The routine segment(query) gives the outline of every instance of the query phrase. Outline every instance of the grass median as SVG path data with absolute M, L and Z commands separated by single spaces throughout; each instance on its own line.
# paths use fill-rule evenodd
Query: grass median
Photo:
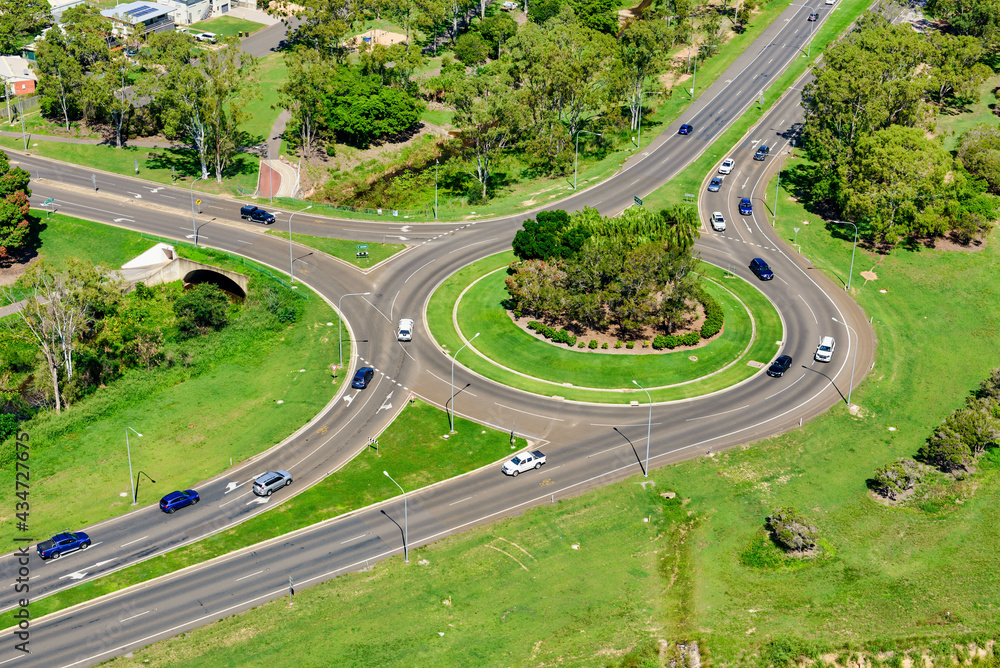
M 727 317 L 723 335 L 700 348 L 655 354 L 627 355 L 579 351 L 540 340 L 514 325 L 499 302 L 505 295 L 501 274 L 492 274 L 514 260 L 511 252 L 488 257 L 456 272 L 434 291 L 427 309 L 428 324 L 437 343 L 447 350 L 457 350 L 478 331 L 482 335 L 470 345 L 477 352 L 463 357 L 462 364 L 494 381 L 540 395 L 601 403 L 629 403 L 639 391 L 630 382 L 632 377 L 643 378 L 655 401 L 668 401 L 692 397 L 722 389 L 757 373 L 760 367 L 747 364 L 769 362 L 778 351 L 775 342 L 783 339 L 781 320 L 772 304 L 752 285 L 704 262 L 699 269 L 705 279 L 702 284 L 721 304 Z M 460 332 L 455 328 L 453 315 L 457 303 Z M 463 297 L 462 291 L 473 285 Z
M 48 614 L 65 608 L 239 549 L 396 496 L 399 489 L 381 473 L 385 469 L 411 494 L 419 488 L 453 477 L 507 457 L 526 444 L 522 438 L 511 441 L 510 434 L 490 429 L 456 416 L 455 421 L 456 434 L 449 435 L 448 414 L 419 400 L 405 407 L 385 432 L 378 436 L 378 450 L 358 443 L 360 454 L 338 471 L 270 511 L 205 539 L 57 594 L 32 602 L 32 616 Z
M 329 255 L 361 268 L 370 268 L 407 248 L 404 244 L 378 243 L 368 242 L 364 243 L 366 256 L 358 258 L 358 254 L 362 249 L 358 249 L 359 241 L 347 240 L 293 233 L 292 238 L 295 243 L 324 252 Z M 289 236 L 288 232 L 274 229 L 268 229 L 267 233 L 287 240 Z

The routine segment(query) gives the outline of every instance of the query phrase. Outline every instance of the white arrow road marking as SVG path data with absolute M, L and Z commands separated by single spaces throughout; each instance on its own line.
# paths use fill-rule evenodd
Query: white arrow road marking
M 113 221 L 117 223 L 125 222 L 126 221 L 131 222 L 135 222 L 133 219 L 129 218 L 114 218 Z
M 134 193 L 130 191 L 126 191 L 128 194 L 133 195 L 135 199 L 141 199 L 142 197 L 142 195 L 138 193 Z
M 412 229 L 410 225 L 405 225 L 401 227 L 400 231 L 404 233 L 408 232 Z
M 151 192 L 149 193 L 154 193 L 154 194 L 165 188 L 161 187 L 151 188 L 147 186 L 143 186 Z
M 99 568 L 101 566 L 114 561 L 112 558 L 112 560 L 108 560 L 97 562 L 94 566 L 86 567 L 87 570 L 82 570 L 62 576 L 58 579 L 63 579 L 68 578 L 76 580 L 79 580 L 83 578 L 88 574 L 88 570 L 95 568 Z
M 203 240 L 207 240 L 210 238 L 209 237 L 202 235 L 198 235 L 198 239 Z M 195 234 L 189 234 L 185 235 L 186 238 L 191 239 L 195 238 Z
M 354 394 L 355 395 L 349 396 L 345 395 L 343 399 L 349 406 L 355 397 L 356 398 L 360 391 L 359 391 Z
M 232 491 L 233 491 L 241 486 L 246 483 L 229 482 L 224 493 L 227 494 Z
M 250 505 L 255 503 L 260 504 L 268 503 L 267 502 L 269 497 L 264 496 L 266 497 L 259 497 L 247 503 L 246 505 Z
M 745 189 L 745 188 L 749 181 L 749 174 L 747 178 L 747 179 L 741 187 L 741 189 Z
M 388 410 L 392 408 L 392 404 L 390 402 L 391 397 L 394 392 L 390 392 L 387 396 L 385 402 L 376 412 L 377 413 L 383 410 Z

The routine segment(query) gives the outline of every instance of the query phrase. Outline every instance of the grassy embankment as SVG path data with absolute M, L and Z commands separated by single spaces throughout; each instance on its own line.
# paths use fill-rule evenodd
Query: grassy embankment
M 40 537 L 61 529 L 79 528 L 129 511 L 130 484 L 123 429 L 128 425 L 144 435 L 129 437 L 133 467 L 151 474 L 157 484 L 141 481 L 139 502 L 147 505 L 173 489 L 184 489 L 278 443 L 316 415 L 335 394 L 328 365 L 336 356 L 338 318 L 332 307 L 303 287 L 312 298 L 303 301 L 304 314 L 298 323 L 278 331 L 259 307 L 245 303 L 221 332 L 178 344 L 191 362 L 161 365 L 148 372 L 133 370 L 58 415 L 46 412 L 21 426 L 31 437 L 31 530 Z M 57 265 L 71 256 L 118 266 L 156 243 L 135 233 L 55 213 L 41 231 L 40 257 Z M 180 255 L 243 273 L 251 279 L 250 293 L 270 281 L 221 254 L 177 244 Z M 3 518 L 0 536 L 6 545 L 14 534 L 14 519 L 11 513 Z M 0 472 L 0 483 L 13 488 L 13 470 Z
M 222 38 L 236 37 L 239 33 L 246 32 L 253 33 L 267 27 L 263 24 L 246 19 L 239 18 L 231 16 L 217 16 L 219 17 L 195 23 L 189 27 L 195 32 L 210 32 L 215 34 Z
M 359 241 L 347 240 L 293 233 L 292 238 L 295 243 L 315 249 L 359 267 L 366 268 L 374 266 L 406 248 L 405 244 L 382 243 L 366 242 L 368 257 L 357 257 Z M 289 235 L 284 231 L 270 228 L 267 233 L 287 240 Z

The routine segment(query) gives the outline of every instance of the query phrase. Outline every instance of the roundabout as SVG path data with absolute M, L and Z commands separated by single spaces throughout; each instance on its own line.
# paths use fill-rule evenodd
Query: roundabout
M 503 279 L 512 254 L 504 253 L 485 258 L 457 271 L 437 287 L 428 301 L 425 318 L 433 340 L 449 354 L 468 343 L 471 354 L 460 362 L 472 372 L 512 388 L 547 397 L 587 403 L 630 404 L 639 391 L 631 381 L 640 378 L 657 404 L 714 393 L 753 377 L 773 358 L 784 336 L 780 315 L 766 296 L 742 278 L 704 262 L 699 269 L 704 289 L 721 305 L 726 317 L 722 333 L 701 347 L 643 354 L 613 354 L 600 350 L 590 351 L 546 342 L 524 331 L 513 322 L 502 304 L 506 294 Z M 477 331 L 483 334 L 472 340 Z

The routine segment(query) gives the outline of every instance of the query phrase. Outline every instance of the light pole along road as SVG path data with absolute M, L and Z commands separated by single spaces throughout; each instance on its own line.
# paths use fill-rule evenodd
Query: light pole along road
M 481 523 L 637 473 L 644 468 L 620 434 L 656 430 L 658 447 L 648 457 L 657 466 L 777 433 L 826 410 L 841 398 L 836 383 L 846 384 L 846 351 L 821 373 L 802 363 L 777 381 L 760 375 L 710 398 L 655 406 L 654 416 L 642 425 L 627 407 L 586 405 L 535 396 L 494 384 L 459 367 L 460 380 L 476 388 L 467 416 L 505 430 L 516 422 L 520 434 L 545 445 L 549 461 L 559 465 L 543 472 L 552 483 L 539 495 L 536 475 L 509 480 L 492 467 L 431 488 L 408 493 L 415 510 L 415 538 L 408 539 L 408 511 L 395 500 L 270 542 L 40 620 L 32 626 L 33 654 L 20 659 L 19 665 L 88 665 L 285 594 L 288 575 L 301 587 Z M 406 347 L 395 340 L 394 317 L 419 313 L 433 287 L 470 261 L 509 249 L 512 236 L 526 215 L 488 222 L 421 225 L 418 234 L 406 233 L 416 245 L 364 276 L 318 253 L 302 261 L 299 279 L 330 299 L 349 293 L 371 291 L 370 299 L 347 301 L 346 321 L 361 329 L 352 352 L 377 369 L 376 380 L 349 404 L 337 397 L 315 421 L 266 454 L 198 486 L 203 502 L 189 511 L 165 518 L 153 505 L 88 529 L 96 543 L 87 551 L 34 567 L 34 597 L 63 588 L 68 575 L 89 579 L 226 527 L 263 510 L 249 494 L 247 483 L 265 469 L 293 470 L 298 492 L 365 448 L 367 437 L 391 422 L 391 411 L 378 412 L 400 387 L 442 407 L 449 399 L 448 371 L 451 362 L 420 328 Z M 643 195 L 678 172 L 743 109 L 717 103 L 738 87 L 772 79 L 787 58 L 798 55 L 791 26 L 800 12 L 791 7 L 762 38 L 764 45 L 738 59 L 730 84 L 716 83 L 684 120 L 696 127 L 688 138 L 665 134 L 615 178 L 551 207 L 574 209 L 591 204 L 609 215 L 622 210 L 633 195 L 620 186 L 624 177 Z M 698 245 L 705 259 L 749 280 L 747 238 L 776 253 L 770 260 L 778 278 L 759 287 L 782 313 L 786 338 L 777 348 L 805 363 L 832 316 L 866 328 L 865 317 L 843 292 L 796 257 L 785 255 L 769 226 L 749 227 L 744 239 L 708 236 Z M 61 211 L 177 238 L 182 216 L 145 210 L 85 192 L 90 171 L 19 154 L 16 160 L 33 174 L 35 197 L 56 197 Z M 283 265 L 284 242 L 238 221 L 238 204 L 206 197 L 203 242 L 275 266 Z M 396 227 L 355 221 L 347 223 L 309 218 L 296 226 L 302 233 L 374 241 Z M 144 187 L 155 198 L 154 185 L 102 174 L 102 194 Z M 11 557 L 3 558 L 4 608 L 14 603 Z M 778 122 L 788 110 L 780 105 L 760 125 L 784 134 L 790 125 Z M 400 510 L 405 517 L 404 543 L 394 522 Z M 14 657 L 14 649 L 0 648 L 0 663 Z M 763 180 L 766 163 L 757 166 L 756 184 Z M 198 592 L 198 611 L 191 611 L 192 592 Z M 861 350 L 864 365 L 871 356 L 871 345 Z M 279 495 L 264 506 L 289 498 Z

